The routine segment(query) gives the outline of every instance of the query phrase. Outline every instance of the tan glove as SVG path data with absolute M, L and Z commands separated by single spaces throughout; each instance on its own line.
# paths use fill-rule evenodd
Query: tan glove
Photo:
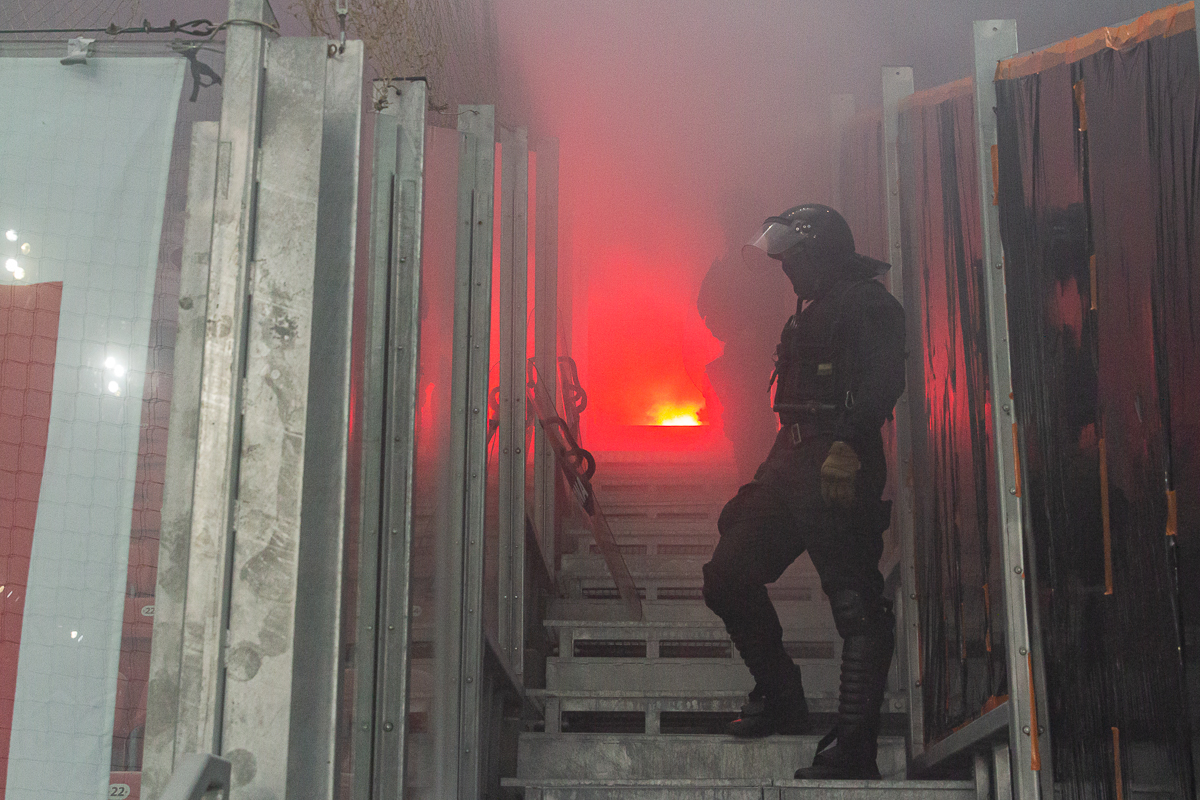
M 821 489 L 822 495 L 827 504 L 847 508 L 853 503 L 855 492 L 855 482 L 861 463 L 856 453 L 848 443 L 836 440 L 832 445 L 828 455 L 821 468 Z

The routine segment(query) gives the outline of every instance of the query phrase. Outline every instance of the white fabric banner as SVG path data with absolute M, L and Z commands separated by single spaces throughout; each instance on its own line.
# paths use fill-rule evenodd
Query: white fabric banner
M 0 283 L 62 282 L 63 290 L 48 440 L 31 555 L 21 637 L 7 775 L 6 800 L 93 800 L 107 796 L 143 391 L 160 237 L 172 142 L 185 65 L 183 58 L 89 58 L 86 64 L 66 66 L 51 58 L 0 58 L 0 232 L 15 231 L 30 250 L 20 258 L 20 272 L 0 271 Z

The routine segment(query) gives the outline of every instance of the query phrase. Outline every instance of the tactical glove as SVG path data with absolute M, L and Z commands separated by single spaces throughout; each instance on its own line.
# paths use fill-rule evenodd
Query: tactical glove
M 853 502 L 855 494 L 855 480 L 862 463 L 851 446 L 844 441 L 834 441 L 821 469 L 821 492 L 826 504 L 848 508 Z

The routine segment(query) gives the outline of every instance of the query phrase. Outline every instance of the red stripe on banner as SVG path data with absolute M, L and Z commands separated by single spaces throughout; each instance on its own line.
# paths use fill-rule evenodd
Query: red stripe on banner
M 0 796 L 5 788 L 26 585 L 47 443 L 62 291 L 62 283 L 44 283 L 20 286 L 0 286 Z

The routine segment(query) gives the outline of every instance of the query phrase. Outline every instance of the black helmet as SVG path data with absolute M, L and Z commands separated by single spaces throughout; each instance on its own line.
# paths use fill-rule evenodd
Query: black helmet
M 758 234 L 743 247 L 743 257 L 749 264 L 761 259 L 762 253 L 779 262 L 797 247 L 803 246 L 805 251 L 832 266 L 852 266 L 873 277 L 890 269 L 890 264 L 856 253 L 853 235 L 845 219 L 835 209 L 819 204 L 805 204 L 790 208 L 778 216 L 769 217 Z

